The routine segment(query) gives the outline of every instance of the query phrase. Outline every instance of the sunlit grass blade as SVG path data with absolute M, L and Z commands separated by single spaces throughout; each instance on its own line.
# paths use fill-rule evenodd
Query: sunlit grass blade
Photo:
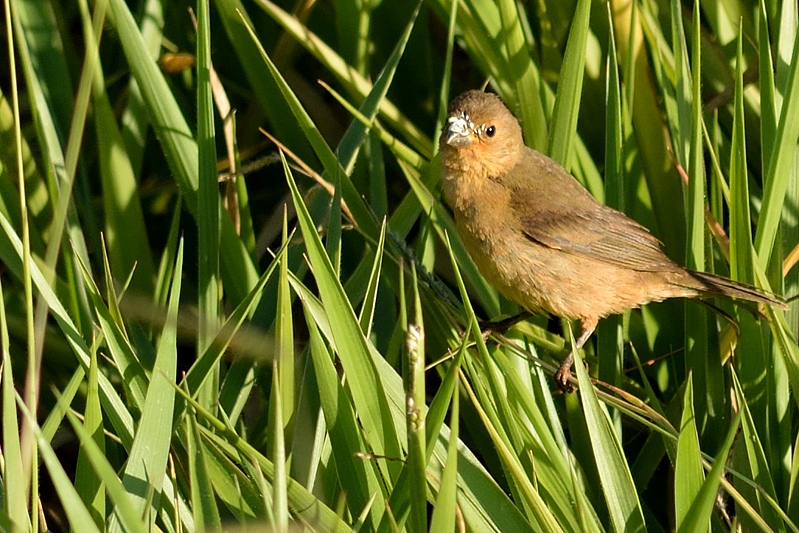
M 142 164 L 147 131 L 150 125 L 141 91 L 135 79 L 131 79 L 128 84 L 129 94 L 125 108 L 120 119 L 120 133 L 134 173 L 138 175 Z M 145 0 L 143 4 L 140 30 L 143 42 L 152 59 L 157 59 L 160 53 L 163 36 L 164 18 L 164 9 L 162 0 Z
M 675 468 L 675 501 L 675 525 L 679 528 L 690 508 L 691 504 L 700 490 L 704 477 L 694 407 L 694 398 L 692 374 L 688 374 L 683 403 L 683 409 Z
M 152 293 L 155 270 L 143 213 L 138 194 L 138 184 L 121 136 L 111 104 L 105 90 L 106 81 L 100 64 L 96 63 L 93 75 L 92 101 L 103 194 L 103 201 L 105 220 L 105 242 L 115 270 L 126 275 L 135 268 L 136 273 L 133 279 L 133 287 L 139 292 L 146 294 Z M 103 27 L 104 19 L 90 20 L 87 3 L 81 1 L 84 35 L 88 47 L 98 48 L 94 33 Z M 102 3 L 103 14 L 108 3 Z
M 494 424 L 498 421 L 496 412 L 490 413 L 483 409 L 482 405 L 493 410 L 492 403 L 479 402 L 475 392 L 480 393 L 480 389 L 474 391 L 470 383 L 462 378 L 462 384 L 466 389 L 482 421 L 496 448 L 508 476 L 513 479 L 516 490 L 516 496 L 523 499 L 526 507 L 538 523 L 553 531 L 559 531 L 561 527 L 525 473 L 520 458 L 514 455 L 515 451 L 510 444 L 505 426 Z M 452 249 L 447 239 L 448 249 L 463 303 L 469 317 L 474 338 L 482 359 L 487 365 L 491 364 L 489 355 L 482 337 L 480 328 L 468 297 L 467 291 L 459 272 Z M 490 369 L 485 378 L 491 380 L 494 389 L 496 401 L 507 402 L 508 398 L 500 388 L 496 374 L 496 369 Z M 479 380 L 473 382 L 475 386 L 483 387 Z M 506 414 L 508 410 L 508 405 L 501 405 Z M 467 371 L 467 375 L 472 372 Z
M 321 62 L 325 65 L 330 72 L 337 77 L 338 81 L 352 92 L 358 94 L 364 98 L 372 91 L 372 85 L 357 71 L 345 63 L 343 59 L 331 48 L 306 28 L 294 17 L 282 10 L 279 6 L 268 0 L 259 0 L 259 4 L 268 14 Z M 428 158 L 432 155 L 432 142 L 406 118 L 401 113 L 389 100 L 383 99 L 380 105 L 381 115 L 390 125 L 403 133 L 413 147 Z
M 457 519 L 457 511 L 455 507 L 457 503 L 457 467 L 458 463 L 457 444 L 459 433 L 459 391 L 455 387 L 451 405 L 450 439 L 444 472 L 436 499 L 430 524 L 430 531 L 449 531 L 454 530 Z
M 9 521 L 21 530 L 26 530 L 31 527 L 31 522 L 25 494 L 28 483 L 25 477 L 19 438 L 20 437 L 16 406 L 16 394 L 12 369 L 7 322 L 2 286 L 0 284 L 0 340 L 2 352 L 2 399 L 2 427 L 3 433 L 2 444 L 4 467 L 2 482 L 5 488 L 18 487 L 22 490 L 4 490 L 4 501 L 3 510 L 8 516 Z
M 131 344 L 124 329 L 124 324 L 119 317 L 116 299 L 116 294 L 113 288 L 113 280 L 107 267 L 106 270 L 106 277 L 108 292 L 110 296 L 109 305 L 116 310 L 116 314 L 107 307 L 92 279 L 91 274 L 80 260 L 78 266 L 83 277 L 88 297 L 92 303 L 94 312 L 105 337 L 109 353 L 121 375 L 125 376 L 124 386 L 134 406 L 138 409 L 144 404 L 148 378 Z M 107 258 L 104 254 L 104 265 L 108 265 Z
M 126 4 L 121 0 L 110 0 L 110 19 L 119 36 L 133 75 L 139 83 L 151 122 L 172 171 L 189 209 L 195 217 L 199 216 L 198 177 L 198 149 L 194 137 L 163 76 L 149 55 L 147 48 Z M 222 272 L 228 297 L 234 302 L 240 301 L 255 284 L 257 275 L 249 253 L 237 235 L 229 218 L 222 216 L 220 231 L 220 255 Z
M 628 101 L 637 148 L 640 152 L 640 161 L 651 200 L 651 206 L 657 225 L 657 229 L 651 228 L 663 241 L 668 255 L 675 258 L 684 257 L 685 233 L 685 223 L 682 188 L 669 151 L 670 142 L 665 128 L 653 126 L 663 123 L 662 112 L 658 103 L 660 97 L 652 80 L 652 68 L 645 45 L 641 11 L 647 9 L 647 4 L 628 3 L 613 10 L 616 39 L 621 63 L 629 66 L 625 71 L 625 85 L 629 88 Z
M 139 422 L 123 476 L 122 481 L 140 515 L 146 517 L 144 523 L 152 526 L 155 520 L 155 513 L 148 510 L 146 501 L 142 496 L 142 479 L 157 495 L 161 492 L 172 435 L 172 419 L 175 401 L 174 384 L 176 378 L 177 350 L 177 325 L 178 309 L 181 293 L 181 276 L 183 265 L 183 243 L 179 247 L 167 314 L 158 347 L 156 359 Z M 113 531 L 122 526 L 119 515 L 116 511 L 108 529 Z
M 763 518 L 775 531 L 781 529 L 782 521 L 769 504 L 767 499 L 777 503 L 776 491 L 769 464 L 764 447 L 764 439 L 759 435 L 737 376 L 733 372 L 733 382 L 736 394 L 741 411 L 740 415 L 741 421 L 743 438 L 748 462 L 748 473 L 759 488 L 755 491 L 747 490 L 742 492 L 749 497 L 750 501 Z
M 546 146 L 547 130 L 545 119 L 546 115 L 541 98 L 542 91 L 539 86 L 542 82 L 537 68 L 528 52 L 521 21 L 526 16 L 523 5 L 510 0 L 499 0 L 498 5 L 505 48 L 504 53 L 507 66 L 505 73 L 514 90 L 511 99 L 512 109 L 519 113 L 526 143 L 534 148 L 541 150 Z
M 625 207 L 626 185 L 625 181 L 623 115 L 621 96 L 621 86 L 615 39 L 612 30 L 609 34 L 609 48 L 606 67 L 606 91 L 605 178 L 605 204 L 624 213 Z M 598 378 L 606 382 L 616 385 L 620 381 L 624 354 L 623 337 L 623 316 L 610 316 L 598 324 L 597 335 Z M 610 3 L 608 6 L 608 18 L 611 29 L 613 22 Z
M 388 90 L 392 83 L 399 62 L 402 57 L 411 34 L 414 28 L 422 2 L 420 1 L 417 6 L 379 76 L 371 90 L 360 107 L 360 111 L 367 119 L 369 123 L 373 122 L 378 113 L 381 103 L 385 100 Z M 354 120 L 341 140 L 337 151 L 339 162 L 344 168 L 346 173 L 350 174 L 355 161 L 355 157 L 366 138 L 367 131 L 365 125 Z
M 198 1 L 197 27 L 197 104 L 198 206 L 197 210 L 198 238 L 198 321 L 197 350 L 199 354 L 207 349 L 218 331 L 220 319 L 219 269 L 220 259 L 220 200 L 217 169 L 216 138 L 211 82 L 211 50 L 209 0 Z M 200 400 L 208 409 L 215 410 L 219 379 L 219 369 L 213 368 L 211 377 L 206 386 L 200 389 Z
M 39 452 L 51 478 L 55 489 L 62 504 L 72 529 L 90 533 L 102 531 L 95 523 L 89 511 L 73 485 L 59 458 L 49 443 L 43 436 L 40 429 L 34 425 L 33 430 L 38 442 Z M 29 421 L 34 422 L 25 408 L 21 401 L 19 401 L 20 408 Z M 143 533 L 144 529 L 133 525 L 129 531 Z M 15 526 L 26 529 L 31 525 L 15 522 Z M 15 405 L 17 401 L 12 401 L 11 405 Z M 115 475 L 110 470 L 110 475 Z
M 576 370 L 579 386 L 580 398 L 599 476 L 602 481 L 602 488 L 608 507 L 612 524 L 616 530 L 633 531 L 645 531 L 646 528 L 637 489 L 634 484 L 618 438 L 611 425 L 607 413 L 600 405 L 595 393 L 593 385 L 584 367 L 583 360 L 577 350 L 573 348 L 575 355 L 574 366 Z
M 576 134 L 578 114 L 580 107 L 580 99 L 583 87 L 583 76 L 586 58 L 586 45 L 590 27 L 591 0 L 578 0 L 572 22 L 569 36 L 564 55 L 551 122 L 549 136 L 549 155 L 567 169 L 571 169 L 572 147 L 572 140 Z
M 291 171 L 284 160 L 284 169 L 298 214 L 298 218 L 309 258 L 325 309 L 333 327 L 333 335 L 336 342 L 336 349 L 348 378 L 348 385 L 352 393 L 368 441 L 378 455 L 397 457 L 402 455 L 396 429 L 391 419 L 384 388 L 378 377 L 363 331 L 359 327 L 357 319 L 333 270 L 309 213 L 292 177 Z M 385 475 L 394 470 L 393 466 L 383 463 L 381 468 Z
M 722 477 L 726 460 L 735 438 L 740 422 L 740 414 L 732 420 L 724 441 L 702 486 L 699 493 L 692 503 L 677 532 L 692 532 L 706 529 L 712 514 L 720 481 Z
M 205 454 L 201 444 L 201 437 L 197 427 L 197 421 L 193 412 L 185 418 L 185 444 L 188 457 L 188 468 L 192 508 L 195 526 L 200 530 L 220 527 L 219 511 L 216 505 L 213 487 L 205 461 Z
M 379 474 L 375 462 L 356 455 L 363 452 L 366 444 L 361 434 L 355 414 L 354 406 L 350 403 L 349 398 L 337 375 L 332 358 L 320 334 L 314 313 L 307 307 L 320 304 L 302 293 L 306 290 L 302 285 L 295 281 L 293 285 L 300 297 L 306 310 L 305 316 L 309 331 L 309 348 L 318 387 L 319 397 L 332 447 L 331 452 L 336 461 L 339 479 L 344 487 L 349 487 L 347 505 L 354 513 L 366 507 L 371 498 L 377 506 L 371 505 L 367 518 L 374 526 L 379 519 L 378 510 L 385 504 L 380 487 Z M 320 305 L 317 312 L 323 312 Z
M 100 479 L 93 470 L 89 461 L 82 449 L 78 457 L 78 463 L 75 474 L 75 487 L 93 518 L 98 528 L 104 528 L 106 516 L 106 499 L 105 490 Z M 102 409 L 99 396 L 98 375 L 99 371 L 96 351 L 92 351 L 91 366 L 89 370 L 86 399 L 86 409 L 84 415 L 84 425 L 86 429 L 92 436 L 101 452 L 106 451 Z
M 790 178 L 795 175 L 792 169 L 796 165 L 794 161 L 795 143 L 790 139 L 795 139 L 799 130 L 799 60 L 799 38 L 794 43 L 793 52 L 788 62 L 790 68 L 786 82 L 784 100 L 779 111 L 779 122 L 773 144 L 770 149 L 770 154 L 764 159 L 768 164 L 764 178 L 763 204 L 755 239 L 755 247 L 760 262 L 763 266 L 770 258 L 778 231 L 778 226 L 782 217 L 783 207 Z M 769 150 L 767 146 L 763 150 Z M 778 74 L 782 71 L 778 69 Z
M 256 462 L 268 481 L 274 479 L 274 466 L 267 458 L 246 441 L 230 426 L 215 417 L 181 389 L 174 384 L 176 392 L 195 410 L 199 417 L 206 421 L 218 435 L 219 442 L 228 442 L 241 455 L 238 459 Z M 340 527 L 346 530 L 346 524 L 330 509 L 321 501 L 295 481 L 288 479 L 288 491 L 289 503 L 293 516 L 324 531 L 333 531 Z M 206 436 L 211 437 L 210 433 L 206 432 Z
M 205 351 L 197 359 L 186 374 L 184 381 L 188 384 L 188 389 L 192 395 L 196 393 L 210 374 L 211 370 L 218 364 L 243 324 L 246 318 L 251 314 L 261 298 L 265 287 L 275 270 L 284 259 L 288 240 L 276 253 L 275 258 L 259 279 L 257 283 L 250 292 L 231 313 L 224 324 L 219 330 L 217 336 Z M 253 336 L 257 339 L 257 331 Z
M 359 317 L 360 328 L 365 332 L 366 338 L 370 337 L 377 300 L 377 294 L 384 255 L 383 256 L 387 226 L 385 220 L 381 227 L 380 239 L 375 250 L 375 257 L 369 279 L 366 292 Z

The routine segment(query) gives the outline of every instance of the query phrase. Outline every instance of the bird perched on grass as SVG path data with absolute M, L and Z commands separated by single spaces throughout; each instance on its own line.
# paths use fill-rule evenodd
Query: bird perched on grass
M 624 214 L 599 203 L 559 164 L 524 144 L 520 124 L 497 95 L 469 90 L 451 101 L 445 128 L 440 139 L 444 198 L 453 211 L 459 235 L 483 276 L 504 296 L 531 312 L 544 311 L 560 317 L 581 320 L 581 332 L 575 346 L 580 349 L 593 332 L 600 318 L 652 302 L 674 297 L 691 298 L 713 296 L 732 297 L 786 308 L 784 301 L 751 287 L 717 275 L 688 270 L 674 263 L 661 251 L 661 243 L 642 226 Z M 557 384 L 565 389 L 569 387 L 573 357 L 572 352 L 564 360 L 555 376 Z

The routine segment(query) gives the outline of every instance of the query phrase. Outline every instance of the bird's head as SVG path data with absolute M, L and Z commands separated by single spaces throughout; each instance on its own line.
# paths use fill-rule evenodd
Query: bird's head
M 497 95 L 478 91 L 468 91 L 455 98 L 450 105 L 445 125 L 440 140 L 440 148 L 445 165 L 459 168 L 468 172 L 475 172 L 486 177 L 495 177 L 511 170 L 521 158 L 524 147 L 521 129 L 517 120 Z

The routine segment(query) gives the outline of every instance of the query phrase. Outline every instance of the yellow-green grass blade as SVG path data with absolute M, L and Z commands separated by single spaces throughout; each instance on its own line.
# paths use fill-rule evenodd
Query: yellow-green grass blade
M 514 496 L 520 499 L 529 518 L 546 530 L 553 531 L 560 531 L 561 527 L 553 513 L 547 506 L 527 475 L 520 457 L 516 455 L 508 430 L 504 424 L 499 423 L 498 414 L 494 402 L 498 402 L 503 415 L 509 414 L 510 410 L 507 404 L 508 399 L 497 376 L 497 368 L 492 365 L 491 359 L 482 337 L 482 334 L 470 302 L 451 247 L 447 241 L 448 249 L 458 285 L 471 325 L 473 336 L 484 365 L 485 375 L 477 375 L 474 370 L 474 361 L 467 357 L 466 374 L 473 378 L 470 383 L 463 379 L 462 383 L 465 387 L 481 419 L 497 450 L 506 473 L 512 481 L 515 492 Z M 489 391 L 495 394 L 493 401 L 488 401 Z M 485 378 L 491 384 L 486 387 L 480 382 Z M 519 431 L 518 426 L 510 428 L 515 431 Z M 509 378 L 517 373 L 511 372 Z M 519 435 L 513 435 L 517 440 Z
M 343 385 L 338 378 L 331 355 L 319 331 L 317 316 L 324 312 L 318 301 L 314 302 L 312 296 L 302 284 L 296 279 L 292 284 L 303 302 L 306 322 L 309 330 L 309 350 L 312 358 L 320 402 L 324 415 L 328 437 L 331 441 L 331 452 L 335 460 L 338 477 L 343 488 L 347 490 L 347 507 L 355 514 L 367 506 L 371 498 L 375 499 L 367 518 L 372 525 L 376 525 L 380 518 L 380 512 L 385 506 L 379 479 L 379 472 L 374 461 L 367 460 L 356 455 L 365 451 L 366 445 L 359 429 L 354 407 Z
M 605 204 L 624 213 L 626 192 L 624 155 L 623 148 L 625 143 L 623 128 L 624 124 L 621 95 L 621 86 L 614 33 L 610 30 L 606 70 L 606 101 L 605 168 Z M 623 338 L 623 316 L 610 316 L 599 323 L 597 330 L 598 379 L 617 386 L 622 376 L 622 369 L 624 349 Z M 613 22 L 610 3 L 607 5 L 608 19 L 611 29 Z M 618 422 L 618 416 L 614 414 L 614 422 Z
M 199 215 L 198 180 L 198 151 L 196 142 L 162 74 L 150 57 L 147 48 L 126 4 L 121 0 L 110 0 L 109 18 L 118 34 L 131 70 L 141 89 L 151 122 L 176 181 L 189 209 L 196 219 Z M 241 300 L 257 281 L 257 274 L 248 252 L 237 235 L 230 219 L 222 216 L 220 231 L 220 253 L 222 273 L 228 297 L 235 303 Z
M 377 301 L 378 288 L 381 274 L 384 255 L 384 250 L 387 227 L 385 219 L 381 227 L 380 238 L 374 253 L 374 259 L 369 277 L 366 291 L 359 316 L 359 321 L 361 329 L 365 332 L 365 337 L 370 338 Z
M 62 331 L 81 366 L 87 371 L 91 365 L 91 352 L 75 326 L 69 314 L 48 283 L 36 263 L 31 263 L 30 268 L 32 280 L 37 290 L 48 306 L 53 317 Z M 98 373 L 99 389 L 101 401 L 108 420 L 125 447 L 129 449 L 133 441 L 134 431 L 133 417 L 106 374 Z M 18 276 L 21 269 L 22 243 L 12 228 L 7 218 L 0 212 L 0 225 L 3 231 L 0 241 L 0 256 L 8 268 Z M 191 520 L 183 501 L 179 500 L 179 515 L 184 522 Z M 174 512 L 171 500 L 165 500 L 161 505 L 169 512 Z M 173 491 L 170 479 L 164 479 L 165 492 Z
M 516 507 L 509 503 L 508 497 L 492 479 L 474 455 L 465 446 L 459 445 L 459 472 L 462 480 L 460 506 L 466 522 L 474 530 L 483 531 L 489 528 L 504 531 L 527 531 L 529 526 Z M 404 432 L 405 406 L 401 377 L 383 358 L 375 360 L 381 379 L 385 385 L 391 405 L 394 422 L 398 429 Z M 409 510 L 408 489 L 407 478 L 401 474 L 392 491 L 390 504 L 394 514 L 385 516 L 381 522 L 379 531 L 386 533 L 395 530 L 393 518 L 400 522 Z M 331 325 L 321 303 L 311 293 L 295 280 L 292 285 L 301 294 L 306 310 L 313 313 L 313 320 L 330 344 L 335 344 Z M 437 441 L 427 448 L 434 454 L 434 459 L 428 463 L 428 470 L 445 461 L 449 431 L 444 425 Z
M 83 426 L 74 414 L 68 411 L 67 416 L 84 452 L 98 476 L 106 486 L 108 497 L 114 509 L 115 516 L 120 520 L 119 526 L 126 531 L 142 533 L 148 531 L 141 514 L 137 510 L 134 504 L 131 493 L 125 487 L 112 466 L 108 461 L 104 453 L 97 445 L 90 434 Z
M 683 407 L 675 466 L 674 496 L 675 506 L 675 523 L 678 529 L 681 525 L 700 489 L 704 480 L 704 473 L 695 416 L 694 401 L 693 376 L 690 372 L 686 381 L 685 392 L 683 398 Z
M 586 45 L 590 29 L 591 0 L 578 0 L 571 26 L 569 37 L 564 54 L 550 127 L 548 150 L 550 156 L 568 170 L 571 170 L 572 148 L 572 140 L 576 135 L 577 122 L 581 96 L 583 88 L 583 80 L 586 58 Z
M 739 489 L 769 526 L 776 531 L 782 528 L 784 522 L 770 503 L 778 501 L 771 471 L 771 467 L 764 446 L 769 444 L 769 438 L 765 439 L 759 434 L 737 375 L 732 373 L 733 383 L 740 410 L 742 433 L 746 459 L 733 463 L 741 466 L 745 465 L 749 468 L 743 472 L 758 485 L 756 489 L 741 483 Z M 744 454 L 741 450 L 738 454 Z
M 458 11 L 458 1 L 450 1 L 447 37 L 447 45 L 443 69 L 441 88 L 439 93 L 438 110 L 437 119 L 433 139 L 434 143 L 439 138 L 445 122 L 450 97 L 452 78 L 451 74 L 455 41 L 456 26 Z M 434 149 L 437 154 L 438 147 L 434 144 Z
M 625 80 L 630 90 L 629 104 L 636 144 L 640 154 L 640 160 L 646 182 L 657 227 L 651 230 L 663 240 L 667 254 L 676 258 L 684 257 L 685 233 L 685 220 L 683 207 L 683 195 L 679 177 L 673 164 L 668 148 L 670 144 L 666 128 L 653 126 L 662 123 L 662 113 L 658 103 L 660 96 L 652 80 L 652 68 L 645 45 L 641 10 L 645 11 L 648 6 L 634 3 L 613 2 L 614 27 L 621 63 L 630 65 Z
M 150 511 L 142 490 L 142 480 L 153 490 L 157 498 L 161 495 L 172 434 L 172 422 L 175 402 L 174 385 L 176 377 L 177 353 L 177 324 L 183 264 L 183 243 L 179 247 L 166 318 L 159 342 L 155 363 L 147 391 L 141 414 L 122 479 L 125 489 L 129 492 L 132 504 L 150 529 L 155 522 L 155 513 Z M 109 531 L 120 531 L 122 524 L 116 511 L 109 527 Z M 155 509 L 159 508 L 160 503 L 156 498 Z
M 765 265 L 769 259 L 778 234 L 778 229 L 782 216 L 783 207 L 790 179 L 795 180 L 795 166 L 794 157 L 796 136 L 799 131 L 799 63 L 796 59 L 799 55 L 799 40 L 795 40 L 793 52 L 788 63 L 790 67 L 785 84 L 785 97 L 779 112 L 779 122 L 773 144 L 770 148 L 770 154 L 764 159 L 769 162 L 764 178 L 763 203 L 755 240 L 755 247 L 761 265 Z M 765 150 L 769 150 L 766 145 Z
M 126 391 L 132 401 L 132 406 L 139 410 L 143 406 L 147 387 L 148 378 L 124 329 L 124 325 L 118 313 L 112 278 L 106 268 L 106 280 L 111 282 L 108 286 L 110 293 L 109 304 L 112 309 L 116 309 L 116 314 L 105 304 L 86 266 L 79 260 L 78 266 L 83 277 L 85 287 L 95 315 L 105 338 L 110 355 L 113 360 L 120 375 L 124 377 L 123 383 Z
M 334 50 L 306 28 L 302 23 L 269 0 L 259 0 L 258 4 L 267 13 L 303 46 L 332 73 L 343 86 L 347 87 L 350 92 L 365 98 L 372 90 L 372 84 L 353 68 L 346 63 Z M 394 128 L 403 133 L 407 140 L 415 149 L 428 158 L 432 156 L 432 142 L 405 117 L 399 111 L 390 101 L 383 99 L 380 105 L 381 117 Z
M 100 479 L 91 467 L 90 461 L 82 449 L 78 456 L 78 462 L 75 473 L 75 488 L 91 514 L 98 529 L 104 527 L 106 514 L 106 499 L 105 490 Z M 84 426 L 97 444 L 100 451 L 105 453 L 106 449 L 103 422 L 103 414 L 99 396 L 98 375 L 99 371 L 96 351 L 92 351 L 91 366 L 89 370 L 86 399 L 86 407 L 84 415 Z
M 541 97 L 541 78 L 537 68 L 528 52 L 528 46 L 520 21 L 527 16 L 522 5 L 512 0 L 498 0 L 498 6 L 503 36 L 502 42 L 505 48 L 504 54 L 507 65 L 505 72 L 507 79 L 514 90 L 517 108 L 526 142 L 531 146 L 540 150 L 546 145 L 546 134 L 545 113 Z M 475 4 L 475 10 L 478 14 L 480 10 Z M 471 2 L 477 4 L 481 2 Z
M 89 511 L 72 483 L 59 458 L 51 446 L 50 442 L 43 437 L 41 430 L 17 396 L 17 401 L 9 404 L 13 406 L 18 403 L 20 409 L 29 422 L 33 425 L 33 429 L 38 445 L 39 453 L 47 469 L 59 498 L 62 504 L 71 528 L 89 533 L 102 531 L 95 523 Z M 15 521 L 15 526 L 27 531 L 31 524 L 20 524 Z M 134 525 L 130 531 L 143 533 L 145 530 Z M 113 471 L 109 468 L 107 473 L 113 476 Z M 75 424 L 79 425 L 76 420 Z
M 20 429 L 17 417 L 16 402 L 16 394 L 12 369 L 7 322 L 2 288 L 0 284 L 0 340 L 2 352 L 2 390 L 3 406 L 2 410 L 3 450 L 4 469 L 2 480 L 4 488 L 3 495 L 3 510 L 7 515 L 10 522 L 21 531 L 31 528 L 31 521 L 26 499 L 26 488 L 28 484 L 25 473 L 20 445 Z M 7 490 L 16 486 L 21 490 Z
M 135 175 L 139 175 L 141 170 L 147 132 L 150 126 L 142 93 L 134 77 L 128 81 L 128 96 L 126 104 L 120 118 L 120 132 L 124 146 Z M 154 62 L 160 54 L 163 37 L 164 17 L 164 8 L 162 0 L 145 0 L 141 10 L 140 31 L 145 48 L 150 57 Z
M 211 48 L 209 0 L 201 0 L 198 4 L 197 29 L 197 131 L 198 205 L 197 209 L 198 243 L 198 319 L 197 352 L 201 353 L 207 349 L 218 332 L 220 320 L 220 225 L 220 198 L 216 167 L 217 157 L 211 82 Z M 211 378 L 199 392 L 199 400 L 210 410 L 215 410 L 219 379 L 219 368 L 212 368 Z
M 200 531 L 213 528 L 219 528 L 221 524 L 219 513 L 214 495 L 214 488 L 206 464 L 206 452 L 202 445 L 202 440 L 198 428 L 198 420 L 191 411 L 185 419 L 185 443 L 188 460 L 188 473 L 193 516 L 195 525 Z
M 346 524 L 330 509 L 322 502 L 298 483 L 293 480 L 288 479 L 288 490 L 289 502 L 293 515 L 307 524 L 312 525 L 320 531 L 347 530 Z M 274 467 L 272 463 L 239 435 L 236 431 L 224 422 L 215 417 L 181 389 L 175 385 L 175 390 L 196 411 L 197 415 L 206 421 L 219 434 L 218 441 L 223 442 L 227 441 L 236 451 L 239 460 L 254 461 L 267 479 L 274 479 Z M 209 432 L 205 434 L 210 438 L 215 435 Z
M 455 387 L 451 402 L 450 437 L 448 451 L 444 468 L 444 472 L 436 499 L 430 523 L 430 531 L 451 531 L 455 529 L 457 518 L 457 509 L 456 511 L 458 488 L 457 472 L 458 460 L 457 445 L 459 433 L 459 420 L 460 414 L 458 389 Z
M 295 389 L 295 342 L 292 309 L 292 300 L 288 272 L 288 258 L 284 253 L 279 263 L 277 310 L 275 321 L 275 335 L 277 343 L 277 351 L 273 366 L 272 388 L 270 394 L 269 425 L 274 436 L 269 445 L 268 455 L 278 468 L 285 469 L 286 451 L 292 448 L 291 436 L 294 432 L 295 410 L 298 393 Z M 289 243 L 287 214 L 284 208 L 283 231 L 283 246 Z M 274 505 L 278 520 L 285 509 L 285 505 Z M 275 446 L 282 447 L 283 461 L 278 461 L 279 448 Z M 281 406 L 278 413 L 277 405 Z
M 724 470 L 725 463 L 735 438 L 740 422 L 740 414 L 732 420 L 724 441 L 702 486 L 698 495 L 693 501 L 689 510 L 681 524 L 678 533 L 705 530 L 713 512 L 719 486 Z
M 573 347 L 575 354 L 574 366 L 576 370 L 580 394 L 580 400 L 583 410 L 596 466 L 602 483 L 602 489 L 614 529 L 618 531 L 645 531 L 646 527 L 637 489 L 634 483 L 620 443 L 606 412 L 600 405 L 592 383 L 585 369 L 583 360 L 578 351 Z
M 92 102 L 103 196 L 105 223 L 104 237 L 114 270 L 126 275 L 135 268 L 136 272 L 133 278 L 133 288 L 144 295 L 152 292 L 155 270 L 141 206 L 138 196 L 138 184 L 130 161 L 123 147 L 123 142 L 110 101 L 105 91 L 106 81 L 100 64 L 95 60 L 93 73 Z M 99 51 L 99 45 L 95 38 L 102 28 L 107 1 L 99 4 L 94 21 L 90 19 L 87 2 L 81 1 L 81 7 L 84 35 L 87 47 Z
M 364 428 L 365 438 L 376 454 L 391 457 L 402 456 L 396 428 L 392 422 L 385 390 L 378 376 L 372 354 L 367 346 L 368 342 L 359 326 L 353 310 L 325 252 L 313 222 L 293 179 L 290 169 L 284 159 L 284 169 L 292 194 L 310 262 L 326 311 L 331 322 L 336 349 L 348 378 L 348 384 Z M 396 475 L 396 467 L 379 460 L 382 471 L 390 484 Z
M 360 107 L 360 111 L 369 123 L 373 122 L 379 111 L 381 103 L 385 101 L 388 90 L 392 83 L 399 62 L 402 57 L 416 21 L 422 2 L 418 2 L 417 6 L 379 76 Z M 337 153 L 340 164 L 348 175 L 351 174 L 358 152 L 366 137 L 366 126 L 358 121 L 353 121 L 340 142 Z
M 275 258 L 249 293 L 231 313 L 213 341 L 194 363 L 188 371 L 183 381 L 187 384 L 189 393 L 193 395 L 198 391 L 210 374 L 211 370 L 218 364 L 228 348 L 235 339 L 245 320 L 252 312 L 260 300 L 265 287 L 275 270 L 284 259 L 288 241 L 276 252 Z M 256 331 L 253 335 L 254 342 L 261 340 Z

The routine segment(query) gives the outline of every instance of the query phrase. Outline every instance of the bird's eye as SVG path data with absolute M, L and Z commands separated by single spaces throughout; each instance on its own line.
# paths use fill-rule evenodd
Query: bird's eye
M 486 135 L 490 138 L 494 136 L 496 132 L 496 128 L 493 125 L 486 128 Z

